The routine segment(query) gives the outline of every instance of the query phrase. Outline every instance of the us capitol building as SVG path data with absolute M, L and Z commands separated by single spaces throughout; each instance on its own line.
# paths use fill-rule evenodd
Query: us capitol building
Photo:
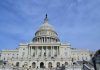
M 83 49 L 71 48 L 71 44 L 69 43 L 62 43 L 59 38 L 57 33 L 51 25 L 49 24 L 47 15 L 46 15 L 43 23 L 37 31 L 36 30 L 35 36 L 30 43 L 21 43 L 19 44 L 19 48 L 18 48 L 14 50 L 2 50 L 1 53 L 1 60 L 5 61 L 6 63 L 7 64 L 8 64 L 21 67 L 25 66 L 27 67 L 31 66 L 33 68 L 45 68 L 43 67 L 48 68 L 60 66 L 63 64 L 67 66 L 68 65 L 72 65 L 72 62 L 82 61 L 84 60 L 89 61 L 91 59 L 90 56 L 90 51 L 86 49 Z

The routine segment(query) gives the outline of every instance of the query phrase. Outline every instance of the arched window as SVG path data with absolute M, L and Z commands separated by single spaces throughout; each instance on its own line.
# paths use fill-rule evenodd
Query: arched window
M 57 64 L 57 67 L 60 67 L 60 62 L 57 62 L 56 66 Z
M 34 61 L 32 64 L 32 68 L 35 68 L 36 67 L 36 63 Z
M 24 62 L 24 65 L 22 66 L 27 67 L 28 66 L 28 62 Z
M 52 63 L 50 61 L 48 64 L 48 68 L 52 68 Z
M 19 62 L 16 62 L 16 66 L 19 67 Z

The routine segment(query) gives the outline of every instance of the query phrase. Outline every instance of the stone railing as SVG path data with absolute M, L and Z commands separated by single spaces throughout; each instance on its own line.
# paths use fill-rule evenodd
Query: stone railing
M 50 61 L 57 61 L 55 60 L 59 61 L 58 60 L 62 61 L 66 61 L 66 59 L 65 58 L 61 58 L 53 57 L 55 58 L 50 58 L 44 57 L 46 58 L 42 57 L 44 58 L 40 57 L 42 58 L 14 58 L 10 60 L 14 60 L 18 61 L 16 60 L 23 61 L 34 61 L 32 60 L 37 61 L 38 60 L 39 61 L 43 60 Z M 68 58 L 67 60 L 69 60 Z
M 26 69 L 31 70 L 62 70 L 62 67 L 56 68 L 31 68 L 19 67 L 7 66 L 8 65 L 4 66 L 0 66 L 0 70 L 28 70 Z M 68 66 L 64 68 L 66 69 L 64 70 L 82 70 L 82 66 Z

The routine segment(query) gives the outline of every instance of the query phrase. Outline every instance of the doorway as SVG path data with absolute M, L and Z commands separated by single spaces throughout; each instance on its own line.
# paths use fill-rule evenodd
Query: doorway
M 44 68 L 44 63 L 42 61 L 40 64 L 40 68 Z

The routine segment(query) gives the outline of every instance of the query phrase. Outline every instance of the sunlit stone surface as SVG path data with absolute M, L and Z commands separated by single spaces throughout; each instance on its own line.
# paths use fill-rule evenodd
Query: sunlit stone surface
M 18 67 L 20 69 L 19 67 L 28 69 L 35 68 L 33 69 L 37 69 L 41 70 L 39 68 L 43 69 L 44 68 L 51 69 L 49 68 L 56 69 L 56 67 L 61 67 L 62 65 L 66 66 L 65 70 L 73 70 L 73 62 L 76 66 L 75 68 L 74 66 L 74 70 L 77 69 L 75 70 L 80 70 L 82 67 L 83 66 L 78 63 L 79 60 L 80 62 L 84 60 L 89 61 L 90 59 L 90 51 L 86 49 L 81 49 L 71 48 L 71 44 L 67 42 L 68 43 L 62 43 L 59 38 L 57 33 L 52 26 L 53 25 L 50 25 L 48 21 L 47 14 L 46 16 L 43 23 L 37 31 L 36 30 L 35 36 L 30 43 L 20 43 L 18 48 L 14 50 L 2 50 L 1 53 L 1 57 L 0 59 L 4 62 L 2 63 L 9 66 L 3 69 L 8 70 L 12 70 L 11 66 L 12 67 L 16 67 L 14 68 Z M 1 68 L 0 70 L 2 70 Z M 6 69 L 7 68 L 9 69 Z

